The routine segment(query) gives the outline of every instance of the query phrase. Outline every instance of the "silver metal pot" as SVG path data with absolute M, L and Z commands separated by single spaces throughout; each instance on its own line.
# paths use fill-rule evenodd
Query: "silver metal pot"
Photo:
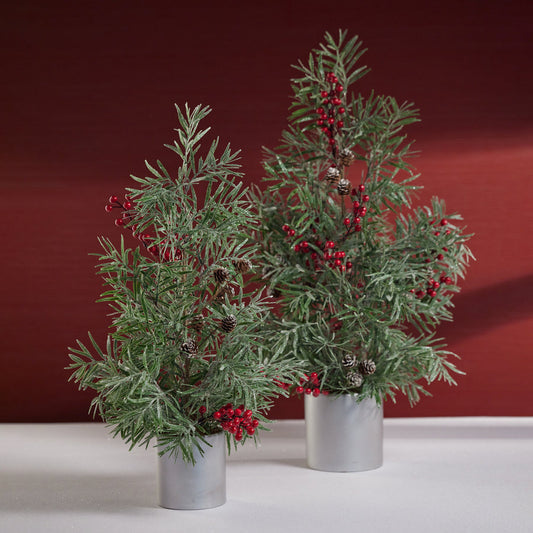
M 337 472 L 352 472 L 369 470 L 379 468 L 383 462 L 383 407 L 379 405 L 372 399 L 366 399 L 360 402 L 356 402 L 356 396 L 348 395 L 335 396 L 323 395 L 316 397 L 305 395 L 305 404 L 306 438 L 307 452 L 307 463 L 309 467 L 318 470 Z
M 198 450 L 194 451 L 195 464 L 185 462 L 179 454 L 171 456 L 167 454 L 158 457 L 159 505 L 164 508 L 185 510 L 202 509 L 217 507 L 225 503 L 226 499 L 226 444 L 223 432 L 212 435 L 208 435 L 205 439 L 211 446 L 202 445 L 204 452 L 203 457 Z

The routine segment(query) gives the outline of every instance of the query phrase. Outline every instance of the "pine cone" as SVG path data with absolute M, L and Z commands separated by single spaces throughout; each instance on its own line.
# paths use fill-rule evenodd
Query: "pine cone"
M 346 148 L 341 151 L 339 155 L 339 159 L 340 163 L 344 166 L 350 166 L 354 160 L 355 156 L 353 152 L 350 149 Z
M 358 368 L 362 375 L 369 375 L 373 374 L 376 370 L 376 364 L 371 360 L 366 360 L 361 362 L 360 361 Z
M 343 180 L 340 180 L 337 187 L 337 191 L 339 195 L 344 196 L 350 194 L 351 189 L 351 185 L 350 181 L 346 179 L 341 179 Z
M 194 316 L 189 320 L 189 324 L 192 329 L 198 333 L 200 333 L 202 330 L 204 326 L 205 319 L 204 319 L 203 315 L 199 314 Z
M 233 265 L 238 272 L 242 274 L 247 272 L 251 269 L 252 265 L 251 261 L 245 258 L 240 258 L 233 261 Z
M 226 282 L 230 275 L 229 271 L 225 268 L 219 268 L 214 271 L 214 277 L 216 281 L 217 282 L 221 284 Z
M 181 352 L 187 357 L 192 357 L 198 354 L 198 348 L 197 344 L 194 339 L 189 339 L 182 343 L 181 347 Z
M 237 324 L 237 320 L 235 316 L 233 315 L 228 315 L 221 320 L 221 328 L 224 332 L 229 333 L 234 330 Z
M 340 179 L 340 172 L 337 168 L 333 167 L 330 167 L 327 171 L 325 177 L 325 178 L 329 183 L 333 185 L 338 183 Z
M 351 386 L 356 388 L 361 386 L 363 382 L 363 377 L 359 372 L 355 371 L 350 371 L 346 376 L 348 382 Z
M 225 300 L 225 296 L 228 295 L 229 298 L 232 298 L 235 294 L 235 290 L 232 286 L 227 285 L 223 287 L 218 291 L 218 292 L 215 299 L 217 302 L 222 302 Z
M 342 361 L 342 365 L 347 368 L 355 366 L 356 362 L 356 357 L 352 354 L 347 353 L 343 356 Z

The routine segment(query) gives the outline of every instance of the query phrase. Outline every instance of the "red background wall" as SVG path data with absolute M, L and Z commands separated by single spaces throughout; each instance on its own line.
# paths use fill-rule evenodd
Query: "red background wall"
M 181 7 L 179 2 L 12 2 L 2 8 L 0 109 L 1 115 L 0 169 L 2 299 L 0 309 L 0 421 L 85 421 L 91 393 L 81 393 L 66 379 L 67 347 L 90 330 L 101 340 L 105 335 L 107 309 L 94 302 L 101 290 L 89 252 L 98 250 L 97 235 L 113 235 L 118 231 L 103 210 L 107 197 L 129 185 L 129 174 L 143 174 L 143 161 L 163 158 L 176 124 L 173 103 L 208 103 L 216 109 L 210 119 L 216 133 L 244 151 L 242 160 L 249 184 L 260 179 L 261 145 L 274 146 L 286 121 L 291 66 L 317 44 L 326 30 L 334 32 L 340 27 L 360 36 L 369 51 L 364 58 L 373 70 L 359 89 L 364 93 L 371 89 L 417 103 L 424 121 L 410 129 L 421 153 L 417 163 L 425 189 L 421 202 L 436 194 L 446 199 L 450 209 L 460 211 L 476 236 L 471 243 L 476 258 L 456 304 L 455 322 L 439 329 L 462 359 L 461 368 L 467 372 L 456 389 L 437 384 L 431 388 L 434 395 L 411 410 L 404 400 L 386 406 L 387 416 L 492 415 L 533 415 L 531 333 L 533 326 L 531 179 L 533 137 L 531 3 L 525 2 L 456 1 L 434 2 L 291 1 L 279 2 L 205 2 Z M 302 403 L 293 400 L 278 403 L 273 416 L 301 417 Z

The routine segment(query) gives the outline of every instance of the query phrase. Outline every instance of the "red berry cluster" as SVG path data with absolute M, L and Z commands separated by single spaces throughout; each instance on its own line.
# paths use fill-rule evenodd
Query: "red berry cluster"
M 253 418 L 253 414 L 251 410 L 246 410 L 243 404 L 238 407 L 239 408 L 233 409 L 232 403 L 228 403 L 213 414 L 213 418 L 221 423 L 222 429 L 234 435 L 236 441 L 241 441 L 245 430 L 250 437 L 254 434 L 259 422 L 257 419 Z
M 312 372 L 309 376 L 305 375 L 300 380 L 300 385 L 293 390 L 298 394 L 304 393 L 308 395 L 312 394 L 314 397 L 318 397 L 320 394 L 327 395 L 330 393 L 324 390 L 320 390 L 320 385 L 317 372 Z
M 446 284 L 453 284 L 453 279 L 445 274 L 442 274 L 439 279 L 439 281 L 437 281 L 432 278 L 429 279 L 426 288 L 417 290 L 413 289 L 412 288 L 410 292 L 415 294 L 417 298 L 421 299 L 428 295 L 431 299 L 437 296 L 439 291 Z
M 138 239 L 151 254 L 160 260 L 167 262 L 171 260 L 171 254 L 169 250 L 161 250 L 157 245 L 153 244 L 153 237 L 146 233 L 137 233 L 137 224 L 129 225 L 129 224 L 133 218 L 132 203 L 126 196 L 122 203 L 116 195 L 113 195 L 109 198 L 108 203 L 105 207 L 105 211 L 109 213 L 114 209 L 122 209 L 121 216 L 115 220 L 115 225 L 118 227 L 126 227 L 132 231 L 132 235 Z M 181 250 L 177 249 L 175 256 L 175 259 L 181 259 L 182 255 Z
M 343 222 L 347 228 L 347 232 L 358 232 L 362 231 L 362 227 L 361 223 L 363 218 L 366 216 L 368 209 L 364 204 L 370 202 L 370 196 L 367 194 L 363 194 L 365 190 L 365 185 L 361 183 L 357 188 L 353 188 L 350 195 L 355 198 L 352 204 L 352 210 L 353 214 L 352 218 L 346 217 Z
M 115 224 L 117 227 L 121 227 L 127 224 L 131 219 L 133 215 L 129 212 L 132 208 L 132 203 L 126 196 L 123 202 L 120 202 L 119 198 L 115 194 L 109 197 L 108 203 L 105 207 L 105 211 L 109 213 L 114 209 L 122 209 L 123 211 L 120 217 L 115 220 Z
M 353 267 L 352 263 L 349 261 L 344 262 L 347 254 L 341 250 L 333 251 L 336 247 L 336 242 L 329 240 L 323 242 L 319 240 L 314 241 L 311 246 L 309 242 L 305 240 L 299 240 L 303 238 L 302 234 L 295 237 L 300 241 L 292 247 L 296 253 L 309 254 L 309 259 L 306 260 L 306 264 L 309 268 L 313 266 L 316 272 L 323 270 L 324 265 L 328 266 L 332 268 L 337 268 L 343 272 Z M 290 228 L 288 224 L 283 224 L 282 229 L 287 235 L 290 238 L 295 236 L 295 230 Z M 321 252 L 316 252 L 317 248 Z
M 441 227 L 442 228 L 448 225 L 448 221 L 445 217 L 438 222 L 437 227 Z M 441 234 L 441 230 L 437 229 L 434 233 L 435 236 L 439 236 Z M 448 235 L 452 232 L 449 228 L 445 230 L 445 234 Z M 435 224 L 434 220 L 430 222 L 431 225 Z
M 328 89 L 319 92 L 322 99 L 322 105 L 316 111 L 319 117 L 315 122 L 328 139 L 328 142 L 334 152 L 336 151 L 336 142 L 334 136 L 344 125 L 341 117 L 345 112 L 345 108 L 343 107 L 341 98 L 344 87 L 338 81 L 338 79 L 332 71 L 326 74 L 325 79 Z

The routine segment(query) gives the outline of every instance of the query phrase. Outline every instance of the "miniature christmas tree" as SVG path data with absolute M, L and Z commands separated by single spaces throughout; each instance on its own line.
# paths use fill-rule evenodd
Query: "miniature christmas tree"
M 244 230 L 256 223 L 238 171 L 237 154 L 228 147 L 217 157 L 218 139 L 214 140 L 202 157 L 200 142 L 210 129 L 200 129 L 199 123 L 211 110 L 207 107 L 190 108 L 186 105 L 183 111 L 176 107 L 180 126 L 176 131 L 178 140 L 167 146 L 179 159 L 176 176 L 172 176 L 159 160 L 156 168 L 146 163 L 150 176 L 145 178 L 133 177 L 139 188 L 129 188 L 124 200 L 112 195 L 106 208 L 108 212 L 120 212 L 114 223 L 141 241 L 134 249 L 127 248 L 123 234 L 118 248 L 108 237 L 99 239 L 104 251 L 98 255 L 100 272 L 108 286 L 101 299 L 112 307 L 112 325 L 105 349 L 100 348 L 89 333 L 92 347 L 78 341 L 78 348 L 70 350 L 72 377 L 82 389 L 93 388 L 97 394 L 90 405 L 130 445 L 146 445 L 156 437 L 162 452 L 180 453 L 190 462 L 195 448 L 202 448 L 202 437 L 223 430 L 227 431 L 228 441 L 243 441 L 254 434 L 274 398 L 287 392 L 277 384 L 290 379 L 290 362 L 280 359 L 273 350 L 264 348 L 261 338 L 268 299 L 256 291 L 246 289 L 248 272 L 252 271 L 257 251 Z
M 419 119 L 411 103 L 398 104 L 394 98 L 372 94 L 365 98 L 352 92 L 352 85 L 369 71 L 357 63 L 364 52 L 357 37 L 348 40 L 345 32 L 339 32 L 338 41 L 326 32 L 324 43 L 310 54 L 308 62 L 296 65 L 299 76 L 291 81 L 294 94 L 288 126 L 277 149 L 265 151 L 266 190 L 255 193 L 262 226 L 255 236 L 262 249 L 263 277 L 280 305 L 271 317 L 272 327 L 287 334 L 285 352 L 306 361 L 309 376 L 295 391 L 318 395 L 322 391 L 338 394 L 357 393 L 360 400 L 372 396 L 379 402 L 400 390 L 413 405 L 425 393 L 423 381 L 443 380 L 453 384 L 453 355 L 435 335 L 435 328 L 442 320 L 451 320 L 452 296 L 459 291 L 457 284 L 472 256 L 465 243 L 468 237 L 458 225 L 461 216 L 446 212 L 444 201 L 434 198 L 428 207 L 413 207 L 412 199 L 417 176 L 411 165 L 412 147 L 403 129 Z

